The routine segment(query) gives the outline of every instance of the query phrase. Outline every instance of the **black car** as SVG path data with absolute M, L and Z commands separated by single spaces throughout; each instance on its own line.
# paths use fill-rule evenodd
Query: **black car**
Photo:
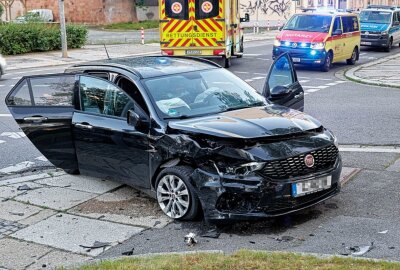
M 202 59 L 165 57 L 160 56 L 114 59 L 75 65 L 62 74 L 23 77 L 6 98 L 6 103 L 14 118 L 31 141 L 54 165 L 72 174 L 80 173 L 120 181 L 143 191 L 155 198 L 166 215 L 174 219 L 194 219 L 202 209 L 206 220 L 243 219 L 276 216 L 303 209 L 329 198 L 338 193 L 340 189 L 341 160 L 334 135 L 313 118 L 301 112 L 304 106 L 304 92 L 298 81 L 290 55 L 284 54 L 275 61 L 269 72 L 262 95 L 253 88 L 230 72 L 211 62 Z

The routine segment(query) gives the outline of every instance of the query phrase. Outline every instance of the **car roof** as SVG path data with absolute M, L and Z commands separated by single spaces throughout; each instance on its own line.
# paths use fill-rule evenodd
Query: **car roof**
M 94 61 L 76 65 L 73 67 L 92 66 L 104 66 L 121 68 L 131 72 L 141 78 L 149 78 L 177 74 L 194 71 L 206 70 L 214 68 L 220 68 L 222 67 L 211 61 L 204 59 L 192 57 L 182 57 L 160 56 L 142 56 L 140 57 L 131 57 L 117 58 Z
M 314 11 L 316 12 L 311 12 L 295 13 L 297 14 L 310 15 L 329 16 L 333 17 L 336 16 L 357 16 L 357 14 L 348 12 L 344 12 L 330 11 Z

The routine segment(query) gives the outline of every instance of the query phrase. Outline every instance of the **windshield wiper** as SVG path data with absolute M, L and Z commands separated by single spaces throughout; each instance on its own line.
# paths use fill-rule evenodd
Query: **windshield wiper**
M 243 109 L 255 107 L 267 105 L 263 102 L 258 102 L 260 103 L 257 103 L 246 105 L 234 107 L 228 108 L 221 112 L 226 112 L 231 111 Z
M 170 117 L 164 117 L 165 120 L 170 120 L 175 119 L 179 120 L 192 118 L 191 117 L 193 116 L 185 115 L 180 115 L 182 116 Z

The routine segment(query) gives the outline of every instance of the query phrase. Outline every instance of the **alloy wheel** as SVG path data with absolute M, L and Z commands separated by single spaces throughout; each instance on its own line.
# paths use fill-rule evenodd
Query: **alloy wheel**
M 177 176 L 173 175 L 165 175 L 159 182 L 157 186 L 157 199 L 160 206 L 164 213 L 171 218 L 178 219 L 184 216 L 188 211 L 190 207 L 190 197 L 188 188 L 182 179 Z

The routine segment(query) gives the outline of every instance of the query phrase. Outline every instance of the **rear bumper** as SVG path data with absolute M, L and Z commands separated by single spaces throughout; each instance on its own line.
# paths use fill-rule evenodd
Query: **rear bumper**
M 376 47 L 387 47 L 389 43 L 389 36 L 382 36 L 378 38 L 372 38 L 362 37 L 361 40 L 361 46 Z
M 278 47 L 274 46 L 272 55 L 274 60 L 280 56 L 282 54 L 288 52 L 291 56 L 293 59 L 295 64 L 316 65 L 320 65 L 324 64 L 326 55 L 326 51 L 324 50 L 315 50 L 308 48 L 296 48 L 296 49 L 285 47 Z M 295 61 L 295 60 L 299 60 L 300 61 Z
M 217 47 L 195 47 L 177 48 L 171 47 L 173 48 L 161 48 L 161 52 L 163 55 L 176 56 L 192 56 L 199 57 L 220 56 L 224 56 L 228 54 L 227 48 L 224 46 L 221 46 Z

